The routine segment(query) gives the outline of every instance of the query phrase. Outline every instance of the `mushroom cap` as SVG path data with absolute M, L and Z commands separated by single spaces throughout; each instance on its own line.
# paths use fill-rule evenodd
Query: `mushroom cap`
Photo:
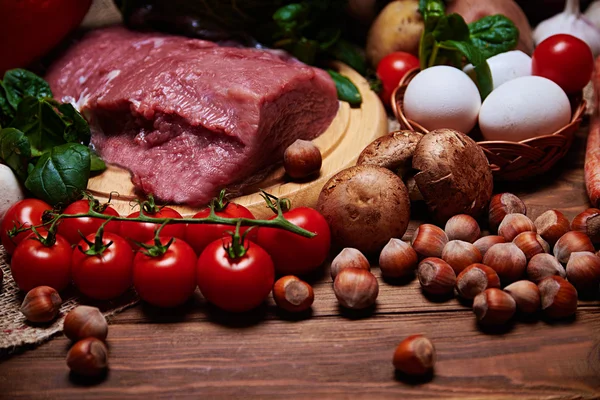
M 409 172 L 412 167 L 412 158 L 417 145 L 423 136 L 421 133 L 405 130 L 394 131 L 377 139 L 364 148 L 358 158 L 357 165 L 376 165 L 390 170 L 403 178 Z
M 414 176 L 417 185 L 427 205 L 435 220 L 441 223 L 458 214 L 466 214 L 476 217 L 482 213 L 488 205 L 492 195 L 493 187 L 493 176 L 487 159 L 483 151 L 472 139 L 460 132 L 450 129 L 438 129 L 427 133 L 418 143 L 413 158 L 413 168 L 419 171 Z

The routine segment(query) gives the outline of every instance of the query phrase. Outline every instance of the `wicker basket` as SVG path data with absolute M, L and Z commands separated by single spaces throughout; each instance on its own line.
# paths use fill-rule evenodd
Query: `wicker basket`
M 560 159 L 566 154 L 570 147 L 575 133 L 578 129 L 586 108 L 586 101 L 578 98 L 574 107 L 574 112 L 570 123 L 551 135 L 540 136 L 518 142 L 502 141 L 478 141 L 489 161 L 495 179 L 502 180 L 518 180 L 528 178 L 546 172 Z M 393 111 L 403 129 L 425 133 L 429 131 L 417 123 L 406 118 L 403 111 L 404 94 L 409 83 L 420 70 L 414 69 L 405 76 L 393 93 L 391 103 Z M 476 140 L 482 136 L 477 126 L 468 134 Z

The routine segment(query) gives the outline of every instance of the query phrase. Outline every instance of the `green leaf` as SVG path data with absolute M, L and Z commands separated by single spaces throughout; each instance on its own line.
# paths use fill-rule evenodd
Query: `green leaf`
M 317 54 L 319 50 L 319 43 L 313 40 L 309 40 L 303 37 L 299 42 L 295 42 L 291 50 L 292 55 L 301 61 L 307 64 L 312 65 L 314 64 Z
M 90 173 L 91 157 L 89 147 L 79 144 L 69 143 L 55 147 L 41 156 L 27 178 L 25 185 L 35 196 L 53 205 L 61 203 L 65 204 L 80 195 L 81 191 L 86 189 Z
M 91 172 L 100 172 L 105 170 L 106 169 L 106 165 L 102 159 L 93 151 L 91 151 L 91 166 L 90 168 Z
M 1 81 L 0 82 L 0 126 L 7 126 L 14 118 L 15 114 L 15 110 L 11 106 L 6 96 L 6 93 Z
M 27 168 L 28 162 L 31 157 L 31 150 L 28 139 L 22 132 L 17 129 L 11 128 L 5 128 L 0 131 L 0 157 L 16 174 L 23 181 L 27 175 Z
M 419 55 L 420 65 L 421 71 L 429 67 L 429 61 L 436 43 L 435 38 L 432 33 L 424 33 L 420 40 L 419 47 Z
M 21 130 L 29 139 L 31 146 L 32 157 L 37 157 L 54 147 L 65 143 L 64 133 L 67 127 L 65 122 L 55 110 L 54 105 L 45 99 L 38 99 L 34 97 L 26 97 L 19 105 L 16 116 L 10 126 Z
M 486 59 L 498 54 L 514 49 L 517 46 L 519 37 L 519 30 L 510 19 L 503 15 L 493 15 L 484 17 L 468 25 L 469 26 L 471 42 L 478 48 Z
M 425 32 L 430 32 L 434 29 L 438 22 L 438 19 L 445 15 L 445 8 L 444 4 L 442 0 L 420 0 L 419 5 L 419 10 L 424 20 Z
M 7 100 L 14 110 L 17 110 L 19 104 L 24 98 L 29 96 L 40 99 L 40 98 L 53 97 L 49 84 L 44 79 L 29 71 L 22 69 L 14 69 L 6 72 L 4 76 L 3 84 L 6 94 Z
M 468 41 L 464 41 L 466 42 L 449 40 L 440 43 L 440 46 L 445 49 L 455 49 L 461 52 L 474 67 L 476 73 L 478 86 L 482 100 L 486 98 L 493 89 L 493 84 L 491 72 L 484 56 L 480 50 L 474 45 Z
M 342 39 L 337 41 L 337 42 L 330 51 L 330 52 L 334 58 L 345 63 L 354 69 L 362 75 L 366 74 L 367 67 L 365 59 L 363 56 L 352 43 Z
M 58 109 L 62 114 L 62 119 L 66 126 L 63 136 L 66 142 L 74 142 L 81 143 L 86 145 L 89 144 L 91 138 L 91 134 L 89 126 L 87 122 L 77 110 L 69 103 L 65 103 L 58 105 Z
M 453 40 L 460 41 L 465 41 L 469 40 L 469 28 L 461 15 L 454 13 L 438 19 L 438 22 L 432 33 L 437 41 Z
M 332 78 L 336 86 L 338 97 L 338 99 L 348 102 L 352 106 L 359 106 L 362 102 L 362 97 L 359 91 L 353 83 L 346 77 L 332 70 L 326 70 Z

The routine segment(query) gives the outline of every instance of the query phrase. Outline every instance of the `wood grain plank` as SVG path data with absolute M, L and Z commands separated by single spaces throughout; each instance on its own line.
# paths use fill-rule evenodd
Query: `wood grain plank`
M 0 364 L 0 393 L 10 399 L 31 398 L 133 398 L 142 396 L 156 398 L 208 397 L 213 398 L 317 398 L 321 397 L 356 398 L 520 398 L 572 398 L 591 399 L 600 397 L 600 309 L 578 311 L 576 321 L 551 325 L 540 321 L 515 324 L 503 333 L 483 332 L 476 326 L 472 313 L 460 312 L 449 317 L 447 313 L 420 315 L 379 315 L 363 321 L 332 317 L 293 322 L 280 320 L 266 321 L 241 328 L 216 323 L 190 322 L 172 324 L 128 324 L 111 326 L 109 337 L 111 369 L 108 378 L 92 387 L 69 376 L 64 360 L 69 341 L 61 337 L 30 352 L 12 358 Z M 416 332 L 424 333 L 434 341 L 438 354 L 435 376 L 423 382 L 409 381 L 395 377 L 391 362 L 394 348 L 403 337 Z

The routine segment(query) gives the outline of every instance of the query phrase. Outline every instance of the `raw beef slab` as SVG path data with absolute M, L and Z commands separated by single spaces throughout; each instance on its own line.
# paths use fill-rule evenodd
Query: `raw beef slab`
M 56 98 L 76 104 L 92 127 L 92 145 L 106 162 L 119 165 L 131 171 L 133 184 L 144 193 L 153 194 L 163 201 L 193 205 L 206 204 L 221 188 L 244 181 L 260 171 L 281 161 L 284 149 L 297 139 L 314 139 L 327 128 L 336 114 L 338 107 L 335 85 L 324 71 L 307 66 L 284 54 L 273 51 L 219 46 L 211 42 L 161 34 L 132 32 L 120 27 L 112 27 L 92 32 L 71 48 L 53 64 L 46 77 Z

